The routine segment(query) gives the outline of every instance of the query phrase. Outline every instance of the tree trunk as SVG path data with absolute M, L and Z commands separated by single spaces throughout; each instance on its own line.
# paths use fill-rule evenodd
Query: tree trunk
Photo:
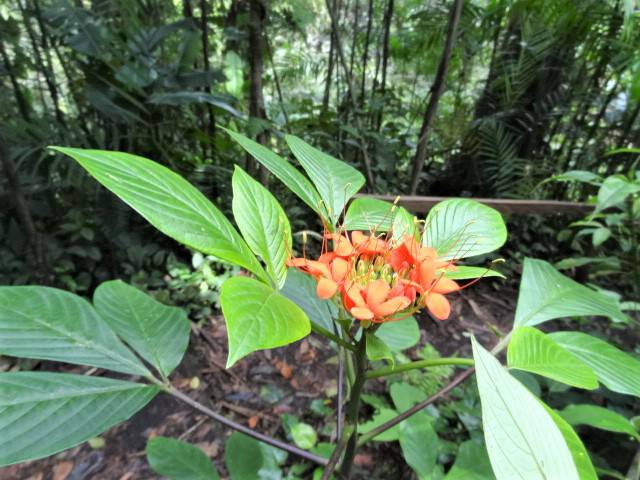
M 200 19 L 202 38 L 203 60 L 203 70 L 208 73 L 210 71 L 209 52 L 209 40 L 208 19 L 207 15 L 208 11 L 208 6 L 206 0 L 200 0 L 200 11 L 201 15 Z M 215 152 L 215 140 L 216 128 L 215 123 L 216 121 L 213 107 L 210 103 L 206 103 L 206 106 L 208 118 L 208 123 L 205 128 L 205 130 L 211 141 L 212 148 Z M 207 94 L 211 94 L 211 90 L 210 85 L 207 84 L 204 88 L 204 90 Z
M 368 5 L 368 14 L 366 30 L 365 35 L 364 48 L 362 56 L 362 66 L 361 87 L 360 104 L 361 108 L 364 105 L 366 80 L 368 57 L 369 55 L 369 48 L 372 25 L 373 15 L 373 0 L 369 0 Z
M 263 34 L 266 11 L 264 6 L 260 0 L 249 0 L 249 56 L 250 72 L 249 113 L 250 117 L 266 120 L 267 117 L 264 104 L 262 79 L 263 75 L 264 38 Z M 257 142 L 263 145 L 267 145 L 268 135 L 262 127 L 256 138 Z M 259 178 L 263 185 L 266 185 L 268 181 L 268 172 L 261 164 L 259 167 Z
M 415 195 L 420 181 L 420 176 L 426 157 L 427 146 L 429 129 L 436 113 L 439 100 L 444 90 L 445 83 L 457 29 L 459 22 L 464 0 L 454 0 L 450 13 L 446 40 L 432 88 L 431 87 L 429 102 L 425 111 L 422 126 L 420 131 L 417 150 L 413 161 L 410 194 Z
M 383 21 L 384 28 L 383 39 L 381 76 L 380 93 L 380 97 L 383 99 L 386 91 L 387 74 L 389 54 L 390 30 L 394 7 L 394 0 L 388 0 L 387 7 Z M 383 110 L 383 106 L 381 106 L 375 122 L 375 130 L 379 132 L 382 124 Z
M 11 63 L 2 40 L 0 38 L 0 55 L 2 58 L 4 68 L 9 75 L 19 112 L 25 121 L 30 122 L 30 113 L 29 106 L 23 94 L 14 72 L 13 67 Z
M 328 56 L 328 60 L 327 73 L 325 81 L 325 88 L 323 98 L 322 109 L 325 113 L 328 109 L 330 97 L 330 92 L 335 60 L 335 38 L 332 26 L 331 28 L 330 37 L 330 47 Z M 335 8 L 335 2 L 334 0 L 333 8 Z

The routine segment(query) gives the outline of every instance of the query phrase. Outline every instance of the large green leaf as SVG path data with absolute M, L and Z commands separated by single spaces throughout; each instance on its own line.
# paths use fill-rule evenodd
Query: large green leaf
M 42 372 L 12 372 L 0 374 L 0 466 L 41 458 L 74 446 L 95 436 L 128 418 L 147 404 L 159 391 L 158 387 L 100 377 Z
M 456 280 L 472 279 L 484 277 L 492 277 L 507 278 L 502 273 L 484 267 L 458 265 L 455 270 L 444 270 L 444 277 Z
M 463 199 L 451 199 L 440 202 L 431 209 L 426 219 L 426 224 L 422 243 L 426 246 L 435 248 L 444 259 L 459 259 L 478 255 L 490 252 L 499 248 L 506 242 L 507 232 L 505 224 L 500 213 L 492 208 L 473 200 Z
M 568 446 L 575 464 L 580 480 L 599 480 L 588 453 L 583 443 L 570 424 L 565 421 L 557 412 L 541 402 L 547 412 L 555 422 L 563 436 Z
M 419 479 L 429 480 L 436 465 L 439 451 L 439 438 L 431 424 L 431 420 L 429 416 L 423 412 L 419 412 L 400 423 L 399 441 L 403 456 L 408 465 L 412 468 L 417 475 Z
M 190 329 L 190 323 L 184 311 L 180 308 L 163 305 L 138 289 L 118 280 L 101 283 L 94 293 L 94 304 L 98 313 L 111 327 L 114 331 L 165 377 L 169 375 L 180 362 L 188 345 Z
M 383 323 L 376 332 L 376 336 L 380 338 L 391 350 L 397 352 L 408 349 L 416 345 L 420 339 L 420 332 L 417 321 L 413 316 L 399 321 Z
M 484 443 L 479 440 L 469 440 L 460 444 L 454 464 L 444 478 L 444 480 L 493 480 L 495 479 Z
M 278 202 L 269 191 L 243 171 L 240 167 L 236 166 L 232 180 L 233 193 L 232 208 L 236 222 L 243 236 L 254 253 L 260 256 L 267 266 L 267 271 L 278 288 L 283 287 L 287 274 L 286 260 L 290 257 L 292 250 L 291 228 L 287 216 Z
M 473 351 L 477 374 L 478 387 L 481 399 L 484 434 L 488 452 L 494 473 L 499 480 L 519 478 L 547 480 L 552 479 L 575 480 L 579 478 L 571 453 L 558 427 L 539 401 L 519 382 L 510 375 L 495 358 L 472 338 Z
M 322 204 L 322 200 L 316 189 L 307 178 L 285 159 L 279 156 L 267 148 L 239 133 L 225 129 L 230 136 L 237 142 L 251 155 L 271 172 L 312 209 L 321 216 L 326 218 L 326 213 Z
M 154 437 L 148 441 L 146 449 L 147 459 L 152 469 L 159 474 L 171 480 L 217 480 L 220 478 L 215 468 L 205 453 L 198 448 L 188 443 L 174 439 L 165 437 Z
M 289 268 L 285 284 L 281 290 L 281 293 L 302 308 L 312 322 L 330 331 L 333 331 L 333 320 L 337 315 L 337 309 L 335 304 L 329 300 L 324 300 L 319 298 L 316 293 L 316 282 L 313 277 L 306 274 L 295 268 Z
M 343 227 L 347 230 L 361 230 L 371 232 L 388 232 L 393 230 L 394 238 L 400 239 L 405 235 L 414 235 L 418 229 L 417 224 L 413 222 L 413 216 L 405 208 L 396 206 L 391 203 L 378 199 L 362 197 L 354 199 L 350 204 L 346 212 L 343 223 Z
M 279 465 L 285 461 L 287 456 L 285 452 L 282 451 L 238 432 L 234 432 L 228 439 L 225 444 L 225 450 L 224 454 L 225 462 L 231 480 L 272 480 L 282 478 L 282 472 Z
M 238 232 L 219 210 L 199 191 L 183 178 L 165 167 L 148 159 L 126 153 L 119 152 L 58 147 L 50 147 L 73 158 L 97 180 L 140 214 L 159 230 L 184 245 L 229 262 L 240 265 L 266 280 L 266 273 Z
M 627 434 L 640 440 L 640 435 L 630 420 L 618 413 L 606 408 L 594 405 L 584 404 L 582 405 L 570 405 L 560 412 L 561 417 L 571 425 L 586 425 L 603 430 L 619 433 Z
M 347 202 L 365 183 L 364 176 L 351 166 L 335 158 L 316 149 L 299 138 L 292 135 L 287 135 L 286 140 L 291 150 L 300 163 L 315 186 L 325 204 L 329 217 L 334 224 L 341 214 Z
M 568 331 L 550 333 L 549 335 L 554 341 L 573 354 L 583 362 L 591 367 L 600 381 L 608 388 L 619 393 L 628 394 L 640 397 L 640 361 L 604 341 L 581 332 Z
M 18 286 L 14 287 L 0 287 L 0 354 L 22 357 L 51 360 L 97 367 L 130 374 L 147 376 L 151 374 L 142 363 L 118 338 L 108 325 L 87 301 L 71 293 L 54 288 L 33 286 Z
M 229 367 L 248 354 L 258 350 L 280 347 L 298 340 L 310 334 L 310 322 L 303 310 L 283 295 L 263 284 L 251 278 L 238 276 L 227 280 L 223 285 L 221 291 L 221 304 L 227 327 L 229 350 L 227 365 Z
M 532 327 L 520 327 L 513 335 L 509 343 L 507 358 L 509 367 L 534 373 L 577 387 L 587 389 L 594 389 L 598 387 L 597 377 L 592 369 L 568 351 L 563 348 L 542 332 Z
M 525 325 L 532 326 L 553 319 L 565 317 L 587 315 L 602 315 L 621 321 L 626 321 L 626 317 L 620 310 L 615 300 L 588 288 L 559 273 L 550 263 L 541 260 L 525 258 L 514 323 L 514 329 Z
M 595 213 L 599 212 L 608 208 L 622 203 L 628 196 L 640 191 L 640 184 L 630 182 L 627 178 L 621 175 L 615 175 L 606 178 L 602 184 L 598 193 Z

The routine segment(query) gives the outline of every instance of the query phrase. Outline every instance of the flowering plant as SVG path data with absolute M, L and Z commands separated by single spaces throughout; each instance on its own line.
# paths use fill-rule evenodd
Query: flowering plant
M 326 338 L 339 357 L 335 443 L 328 455 L 270 437 L 238 423 L 196 401 L 173 384 L 170 376 L 183 357 L 189 340 L 190 325 L 184 311 L 161 303 L 119 280 L 102 283 L 95 292 L 92 303 L 62 290 L 36 286 L 0 286 L 0 354 L 78 364 L 128 376 L 127 380 L 98 376 L 45 372 L 0 372 L 0 466 L 46 456 L 81 443 L 133 415 L 162 391 L 233 429 L 319 466 L 317 478 L 350 477 L 356 449 L 378 436 L 398 440 L 407 462 L 421 478 L 445 475 L 433 452 L 424 450 L 437 436 L 424 409 L 476 372 L 487 454 L 497 479 L 596 479 L 595 471 L 586 449 L 567 420 L 536 397 L 494 357 L 507 347 L 507 366 L 583 389 L 595 389 L 601 384 L 616 392 L 640 396 L 640 362 L 605 342 L 581 332 L 544 333 L 535 327 L 552 319 L 580 315 L 604 315 L 621 322 L 628 321 L 613 300 L 561 275 L 547 262 L 525 258 L 513 328 L 488 352 L 471 336 L 473 358 L 443 358 L 396 362 L 400 351 L 416 344 L 394 346 L 384 329 L 391 325 L 415 325 L 412 315 L 423 309 L 440 321 L 451 316 L 450 298 L 481 277 L 502 275 L 491 269 L 463 264 L 464 259 L 493 252 L 506 242 L 506 227 L 499 212 L 470 199 L 448 199 L 432 207 L 423 223 L 399 205 L 364 197 L 352 199 L 365 180 L 353 167 L 315 149 L 297 137 L 287 136 L 286 141 L 306 175 L 282 157 L 236 132 L 227 132 L 319 216 L 324 229 L 318 258 L 309 257 L 305 234 L 296 257 L 290 223 L 275 196 L 238 166 L 233 175 L 233 213 L 237 229 L 207 198 L 180 176 L 153 161 L 125 153 L 53 147 L 76 160 L 84 169 L 166 235 L 195 250 L 243 268 L 246 273 L 229 278 L 221 287 L 220 301 L 227 328 L 229 368 L 252 352 L 288 345 L 314 332 Z M 361 430 L 360 404 L 366 381 L 435 365 L 465 368 L 433 396 L 410 403 L 402 402 L 394 416 L 365 431 Z M 200 478 L 218 478 L 213 467 L 187 444 L 154 438 L 148 447 L 150 465 L 171 478 L 184 478 L 197 472 Z M 232 435 L 226 448 L 243 442 Z M 74 418 L 74 429 L 65 427 Z

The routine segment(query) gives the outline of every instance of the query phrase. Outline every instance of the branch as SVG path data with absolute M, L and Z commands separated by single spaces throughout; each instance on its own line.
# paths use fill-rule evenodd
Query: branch
M 293 454 L 312 462 L 324 466 L 328 464 L 328 459 L 314 454 L 261 433 L 257 432 L 250 428 L 229 419 L 198 402 L 192 399 L 184 393 L 176 389 L 172 386 L 164 384 L 160 384 L 163 390 L 178 399 L 215 420 L 232 429 L 238 431 L 266 444 Z
M 469 377 L 475 370 L 474 366 L 456 377 L 448 384 L 435 394 L 381 425 L 360 437 L 357 443 L 360 446 L 380 434 L 390 429 L 445 395 Z
M 392 367 L 387 367 L 367 372 L 366 377 L 367 379 L 371 379 L 394 374 L 410 370 L 430 367 L 447 365 L 470 366 L 474 365 L 473 359 L 453 357 L 441 358 L 420 360 Z
M 318 334 L 323 336 L 333 341 L 339 345 L 351 351 L 355 350 L 354 346 L 328 330 L 318 325 L 311 321 L 311 330 Z

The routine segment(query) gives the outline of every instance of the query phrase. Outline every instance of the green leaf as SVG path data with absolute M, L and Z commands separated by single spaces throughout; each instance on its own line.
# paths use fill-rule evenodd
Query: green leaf
M 492 471 L 485 444 L 478 440 L 469 440 L 460 444 L 457 455 L 453 465 L 443 480 L 494 480 L 495 477 Z
M 367 433 L 379 426 L 396 417 L 399 413 L 395 410 L 390 408 L 382 408 L 376 411 L 372 419 L 366 422 L 362 423 L 358 426 L 358 433 L 363 434 Z M 378 442 L 382 442 L 395 441 L 399 439 L 400 426 L 397 425 L 374 437 L 371 441 Z
M 569 449 L 559 429 L 539 401 L 501 366 L 499 362 L 472 337 L 472 343 L 477 375 L 478 386 L 482 407 L 483 427 L 487 449 L 495 475 L 499 480 L 519 478 L 546 480 L 550 479 L 577 480 L 579 477 Z
M 265 147 L 241 134 L 230 130 L 224 129 L 243 148 L 273 174 L 312 209 L 322 217 L 327 218 L 326 213 L 322 204 L 322 200 L 316 189 L 307 178 L 286 160 Z
M 234 432 L 225 443 L 225 451 L 224 456 L 227 469 L 231 480 L 269 480 L 282 478 L 282 472 L 278 465 L 286 460 L 286 454 L 272 447 L 238 432 Z
M 332 301 L 320 299 L 316 293 L 316 282 L 314 278 L 302 272 L 295 268 L 289 268 L 285 284 L 281 289 L 281 293 L 300 307 L 307 315 L 312 322 L 330 331 L 333 331 L 333 320 L 337 315 L 337 307 Z
M 252 278 L 238 276 L 228 280 L 222 285 L 220 300 L 227 327 L 229 350 L 227 362 L 227 368 L 235 364 L 238 360 L 255 351 L 283 346 L 296 341 L 310 334 L 310 322 L 303 310 L 283 295 Z
M 396 322 L 386 322 L 381 325 L 376 332 L 376 336 L 384 342 L 392 352 L 399 352 L 413 347 L 420 341 L 420 332 L 418 324 L 414 317 L 410 317 Z
M 42 372 L 11 372 L 0 374 L 0 466 L 8 465 L 51 455 L 81 443 L 126 420 L 150 401 L 159 391 L 158 387 L 100 377 Z
M 414 235 L 418 229 L 412 218 L 416 218 L 403 208 L 382 200 L 363 197 L 354 199 L 350 204 L 345 215 L 342 226 L 347 230 L 361 230 L 369 232 L 388 232 L 393 230 L 394 238 L 400 239 L 405 235 Z
M 554 341 L 573 354 L 593 369 L 599 381 L 611 390 L 619 393 L 628 394 L 640 397 L 640 361 L 604 341 L 581 332 L 573 332 L 564 331 L 548 334 Z
M 207 103 L 226 111 L 239 118 L 244 118 L 245 116 L 230 104 L 232 97 L 197 91 L 180 91 L 182 92 L 160 93 L 153 93 L 147 102 L 151 104 L 177 106 L 188 105 L 196 103 Z
M 102 320 L 91 305 L 84 299 L 66 291 L 47 287 L 29 286 L 18 286 L 14 287 L 0 287 L 0 354 L 29 358 L 43 359 L 97 367 L 130 374 L 148 376 L 151 374 L 142 363 L 118 338 L 106 322 Z
M 473 200 L 463 199 L 451 199 L 440 202 L 430 210 L 426 220 L 426 225 L 422 242 L 424 246 L 435 248 L 443 259 L 460 259 L 490 252 L 499 248 L 505 243 L 507 236 L 506 227 L 500 213 L 492 208 Z
M 389 393 L 397 410 L 402 413 L 425 399 L 426 395 L 423 390 L 409 384 L 401 382 L 397 382 L 390 385 Z
M 632 183 L 625 177 L 621 175 L 615 175 L 606 178 L 599 190 L 597 198 L 597 202 L 595 212 L 596 213 L 621 203 L 630 195 L 640 191 L 640 185 Z
M 514 329 L 525 325 L 532 326 L 553 319 L 573 316 L 592 315 L 599 315 L 606 316 L 619 321 L 625 321 L 626 317 L 619 309 L 617 304 L 614 300 L 584 286 L 559 273 L 551 264 L 541 260 L 525 258 L 514 323 Z
M 593 230 L 592 237 L 592 243 L 594 247 L 598 247 L 608 239 L 612 234 L 611 230 L 605 227 L 600 227 Z
M 286 262 L 292 251 L 291 229 L 288 218 L 280 205 L 270 192 L 244 172 L 240 167 L 236 166 L 232 180 L 233 193 L 232 208 L 236 222 L 243 236 L 254 253 L 260 256 L 267 266 L 267 271 L 278 288 L 283 287 L 287 274 Z
M 312 449 L 315 445 L 317 441 L 317 434 L 314 428 L 310 425 L 306 423 L 301 422 L 296 424 L 291 428 L 291 432 L 290 432 L 295 444 L 299 447 L 303 449 L 308 450 Z
M 456 280 L 473 279 L 483 277 L 493 277 L 506 278 L 503 274 L 497 271 L 482 267 L 471 266 L 457 265 L 455 270 L 444 270 L 444 277 Z
M 365 184 L 364 176 L 354 168 L 339 160 L 314 148 L 296 136 L 288 135 L 285 138 L 291 150 L 300 163 L 315 186 L 323 201 L 331 221 L 335 224 L 338 218 L 342 213 L 347 201 Z
M 568 351 L 563 348 L 542 332 L 534 328 L 524 326 L 515 331 L 509 343 L 507 358 L 509 367 L 530 372 L 551 378 L 557 381 L 580 388 L 589 389 L 594 389 L 598 387 L 597 377 L 592 369 Z
M 135 210 L 159 230 L 170 237 L 191 248 L 241 266 L 254 273 L 262 279 L 267 280 L 266 273 L 247 245 L 229 221 L 205 196 L 182 177 L 163 166 L 145 158 L 120 152 L 57 147 L 49 147 L 73 158 L 97 180 Z
M 122 339 L 126 342 L 141 356 L 156 368 L 166 378 L 181 361 L 189 341 L 190 323 L 183 309 L 164 305 L 137 289 L 119 280 L 102 283 L 94 292 L 94 304 L 97 312 Z
M 540 402 L 556 424 L 563 436 L 573 458 L 580 480 L 599 480 L 589 455 L 580 438 L 569 424 L 554 410 L 550 408 L 545 404 Z
M 159 474 L 171 480 L 217 480 L 220 478 L 215 468 L 205 453 L 198 448 L 188 443 L 174 439 L 165 437 L 154 437 L 149 440 L 146 448 L 147 460 L 153 470 Z
M 603 430 L 613 432 L 626 434 L 640 440 L 640 435 L 629 419 L 613 411 L 606 408 L 594 405 L 585 404 L 583 405 L 570 405 L 560 412 L 561 417 L 571 425 L 586 425 Z
M 594 185 L 600 185 L 602 181 L 602 177 L 594 173 L 588 171 L 580 170 L 572 170 L 561 174 L 553 176 L 543 182 L 544 183 L 551 181 L 560 181 L 564 182 L 575 181 L 583 183 L 588 183 Z
M 379 338 L 374 334 L 367 332 L 366 335 L 366 353 L 369 360 L 372 361 L 386 360 L 392 367 L 395 363 L 394 358 L 391 351 L 384 341 Z
M 439 438 L 431 424 L 431 420 L 429 416 L 421 411 L 400 423 L 399 441 L 403 456 L 408 465 L 412 468 L 417 475 L 419 479 L 423 479 L 428 480 L 436 465 L 439 451 Z

